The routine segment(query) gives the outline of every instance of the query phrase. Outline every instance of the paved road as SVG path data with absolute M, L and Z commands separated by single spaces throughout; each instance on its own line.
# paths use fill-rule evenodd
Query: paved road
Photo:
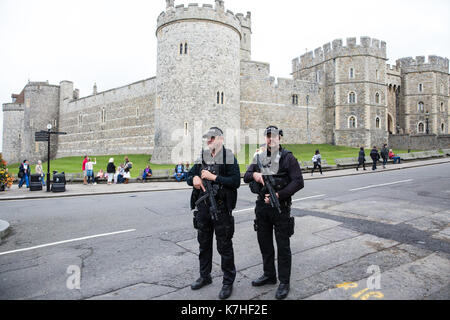
M 189 209 L 189 190 L 129 194 L 99 195 L 90 197 L 5 201 L 1 203 L 0 218 L 10 222 L 13 230 L 0 246 L 0 299 L 216 299 L 221 286 L 220 257 L 215 253 L 213 270 L 214 284 L 193 293 L 189 286 L 198 276 L 198 247 Z M 372 174 L 306 181 L 305 188 L 295 195 L 292 213 L 296 218 L 296 229 L 291 241 L 293 262 L 290 299 L 450 299 L 450 163 L 438 165 Z M 274 299 L 276 286 L 253 288 L 249 282 L 262 273 L 261 259 L 253 226 L 253 209 L 254 197 L 245 186 L 241 186 L 235 212 L 236 230 L 234 239 L 236 263 L 238 273 L 232 299 Z

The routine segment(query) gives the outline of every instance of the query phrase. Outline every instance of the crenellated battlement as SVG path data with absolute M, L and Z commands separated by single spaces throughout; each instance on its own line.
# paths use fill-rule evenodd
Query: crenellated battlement
M 220 0 L 215 0 L 215 5 L 209 4 L 202 4 L 201 6 L 197 3 L 189 3 L 187 7 L 183 4 L 175 5 L 173 0 L 167 0 L 167 6 L 166 11 L 163 11 L 159 16 L 157 20 L 157 29 L 156 34 L 165 25 L 184 20 L 201 20 L 218 22 L 229 26 L 236 30 L 241 37 L 241 27 L 251 28 L 251 14 L 249 11 L 245 17 L 242 13 L 235 14 L 230 10 L 225 10 L 224 1 Z
M 390 74 L 399 75 L 400 77 L 401 69 L 399 66 L 395 65 L 386 64 L 386 73 Z
M 366 37 L 360 37 L 360 44 L 357 43 L 357 38 L 353 37 L 346 39 L 346 44 L 344 47 L 342 39 L 337 39 L 325 44 L 321 47 L 317 48 L 313 51 L 309 51 L 298 58 L 292 59 L 293 72 L 312 67 L 324 62 L 324 61 L 338 57 L 361 55 L 368 55 L 386 59 L 386 42 L 374 38 Z
M 429 55 L 427 60 L 425 56 L 416 56 L 416 58 L 409 57 L 398 59 L 396 62 L 396 67 L 400 68 L 403 73 L 418 72 L 431 71 L 435 71 L 447 73 L 449 72 L 449 59 L 433 55 Z

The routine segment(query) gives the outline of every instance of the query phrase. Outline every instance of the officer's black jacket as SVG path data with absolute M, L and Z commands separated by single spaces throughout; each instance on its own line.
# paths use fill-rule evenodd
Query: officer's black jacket
M 291 152 L 285 149 L 280 146 L 280 151 L 282 154 L 279 163 L 279 169 L 277 175 L 280 174 L 286 173 L 288 177 L 289 181 L 286 187 L 281 190 L 277 191 L 280 200 L 285 200 L 290 198 L 298 191 L 304 187 L 304 182 L 301 170 L 297 160 Z M 244 182 L 247 183 L 254 181 L 253 174 L 255 172 L 260 172 L 258 165 L 256 163 L 252 163 L 248 168 L 244 176 Z
M 240 186 L 240 171 L 238 163 L 232 151 L 228 149 L 225 150 L 225 147 L 223 147 L 222 152 L 216 156 L 217 163 L 221 163 L 219 169 L 219 173 L 215 181 L 217 183 L 224 186 L 228 194 L 228 198 L 230 210 L 234 208 L 236 204 L 237 198 L 237 190 Z M 188 173 L 187 179 L 187 183 L 189 186 L 193 186 L 193 178 L 197 176 L 201 177 L 202 164 L 201 161 L 197 161 Z M 225 164 L 223 160 L 224 155 L 226 157 Z M 225 151 L 225 154 L 221 153 Z

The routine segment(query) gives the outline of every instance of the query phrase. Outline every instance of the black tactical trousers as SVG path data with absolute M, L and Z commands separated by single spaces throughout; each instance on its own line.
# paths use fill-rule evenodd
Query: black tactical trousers
M 219 210 L 218 217 L 218 221 L 213 220 L 209 211 L 209 207 L 203 202 L 198 205 L 197 221 L 198 227 L 198 237 L 197 237 L 199 244 L 200 276 L 204 278 L 210 276 L 212 268 L 213 246 L 213 235 L 215 231 L 217 246 L 217 250 L 221 256 L 221 267 L 223 274 L 223 284 L 233 284 L 236 276 L 236 270 L 234 262 L 234 254 L 232 240 L 234 233 L 234 219 L 231 214 L 227 210 L 223 203 L 219 201 L 218 206 Z
M 263 260 L 263 267 L 264 275 L 271 277 L 276 277 L 275 261 L 275 253 L 273 241 L 273 233 L 275 229 L 275 237 L 277 245 L 278 273 L 278 278 L 280 282 L 286 284 L 290 282 L 291 268 L 291 260 L 290 237 L 293 233 L 293 219 L 290 219 L 290 207 L 283 206 L 281 215 L 275 208 L 265 204 L 263 200 L 257 200 L 255 209 L 256 217 L 255 227 L 257 230 L 257 237 Z

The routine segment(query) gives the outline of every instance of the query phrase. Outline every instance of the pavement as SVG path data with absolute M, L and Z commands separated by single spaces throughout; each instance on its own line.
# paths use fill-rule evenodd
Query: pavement
M 25 187 L 19 189 L 17 185 L 14 185 L 5 192 L 0 192 L 0 201 L 47 198 L 73 197 L 112 194 L 161 191 L 191 189 L 185 182 L 138 182 L 136 183 L 107 185 L 106 183 L 96 184 L 98 185 L 66 184 L 66 192 L 60 193 L 46 192 L 46 187 L 41 191 L 30 191 Z M 310 180 L 357 175 L 368 174 L 376 174 L 388 171 L 405 169 L 424 166 L 433 165 L 450 162 L 450 156 L 444 158 L 404 162 L 400 164 L 387 164 L 386 169 L 382 169 L 382 165 L 378 165 L 376 171 L 372 171 L 371 165 L 366 165 L 367 170 L 365 172 L 362 168 L 358 171 L 353 168 L 349 169 L 326 171 L 322 175 L 316 171 L 312 177 L 310 173 L 303 173 L 304 180 Z
M 50 198 L 13 200 L 0 202 L 0 218 L 9 221 L 12 230 L 0 246 L 0 300 L 33 299 L 41 300 L 64 299 L 129 299 L 188 300 L 198 304 L 204 299 L 216 300 L 222 283 L 220 257 L 214 244 L 212 284 L 198 291 L 192 291 L 189 286 L 198 276 L 198 243 L 189 208 L 190 190 L 180 183 L 184 189 L 163 191 Z M 305 187 L 294 196 L 291 214 L 295 219 L 295 232 L 291 239 L 292 262 L 291 291 L 287 300 L 314 299 L 362 300 L 391 299 L 450 299 L 450 163 L 440 161 L 405 163 L 404 167 L 391 165 L 376 173 L 347 170 L 348 176 L 336 176 L 332 179 L 305 173 Z M 262 261 L 255 233 L 253 229 L 255 196 L 246 185 L 239 188 L 236 209 L 232 212 L 235 219 L 235 232 L 233 242 L 237 275 L 231 300 L 273 300 L 277 285 L 254 287 L 249 283 L 262 273 Z M 323 176 L 342 175 L 345 170 L 338 172 L 325 172 Z M 116 187 L 139 188 L 139 184 Z M 88 186 L 86 191 L 102 186 Z M 32 193 L 21 188 L 21 193 Z

